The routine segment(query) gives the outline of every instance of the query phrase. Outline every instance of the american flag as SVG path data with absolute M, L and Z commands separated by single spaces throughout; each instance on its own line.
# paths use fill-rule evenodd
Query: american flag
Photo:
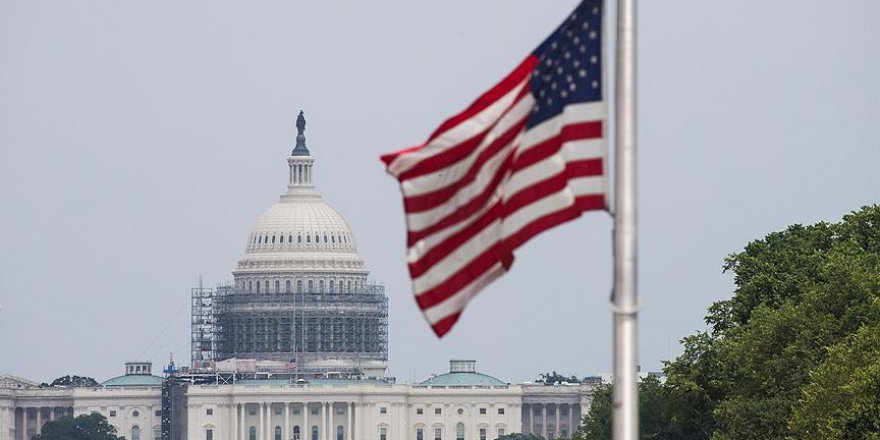
M 467 109 L 443 122 L 423 145 L 382 156 L 389 174 L 398 178 L 403 196 L 407 227 L 408 264 L 417 303 L 438 337 L 445 335 L 456 322 L 469 299 L 510 268 L 514 258 L 513 251 L 538 233 L 579 216 L 582 211 L 607 208 L 605 166 L 607 147 L 605 132 L 607 109 L 603 96 L 602 40 L 603 0 L 583 1 L 558 29 L 498 84 L 482 95 Z

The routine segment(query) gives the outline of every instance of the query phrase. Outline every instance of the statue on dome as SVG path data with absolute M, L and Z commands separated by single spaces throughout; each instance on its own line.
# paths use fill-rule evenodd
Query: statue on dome
M 304 117 L 304 113 L 301 109 L 296 120 L 296 125 L 298 132 L 299 135 L 303 135 L 305 130 L 306 122 Z

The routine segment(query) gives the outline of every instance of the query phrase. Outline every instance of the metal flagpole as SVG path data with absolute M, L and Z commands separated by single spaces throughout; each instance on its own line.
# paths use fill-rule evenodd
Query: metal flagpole
M 615 108 L 616 126 L 615 208 L 614 215 L 614 283 L 613 299 L 614 321 L 614 378 L 612 431 L 614 440 L 635 440 L 639 439 L 637 372 L 637 312 L 638 306 L 636 290 L 637 259 L 636 214 L 636 116 L 635 112 L 636 98 L 636 34 L 635 0 L 617 0 L 616 102 Z

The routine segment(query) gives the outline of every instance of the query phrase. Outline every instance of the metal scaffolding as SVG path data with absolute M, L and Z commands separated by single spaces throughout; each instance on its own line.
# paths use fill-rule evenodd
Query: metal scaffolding
M 250 293 L 238 291 L 232 286 L 219 286 L 213 289 L 200 287 L 192 290 L 192 366 L 195 371 L 209 369 L 217 361 L 232 358 L 282 361 L 297 365 L 297 370 L 302 373 L 326 374 L 330 371 L 345 376 L 357 376 L 362 373 L 358 367 L 361 362 L 387 361 L 388 340 L 387 299 L 382 285 L 368 284 L 350 293 Z M 341 367 L 309 367 L 310 362 L 318 365 L 320 359 L 341 360 Z

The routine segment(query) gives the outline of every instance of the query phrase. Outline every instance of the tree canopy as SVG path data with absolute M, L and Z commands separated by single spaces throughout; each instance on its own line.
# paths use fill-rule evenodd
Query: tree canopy
M 125 440 L 125 438 L 116 436 L 116 428 L 109 424 L 106 418 L 98 413 L 94 412 L 88 415 L 80 415 L 75 418 L 71 417 L 66 417 L 53 421 L 48 422 L 43 426 L 40 434 L 33 437 L 34 440 Z
M 536 382 L 541 383 L 548 385 L 551 385 L 559 383 L 580 383 L 580 379 L 575 375 L 567 376 L 557 373 L 555 370 L 549 373 L 544 373 L 540 374 Z
M 841 222 L 795 225 L 747 244 L 743 251 L 728 256 L 722 270 L 734 274 L 734 293 L 730 299 L 713 303 L 706 316 L 707 330 L 683 338 L 683 354 L 666 365 L 667 382 L 649 391 L 663 411 L 650 411 L 648 420 L 642 415 L 642 438 L 661 439 L 731 440 L 772 439 L 880 439 L 880 335 L 880 206 L 874 205 L 846 215 Z M 610 410 L 598 397 L 586 420 L 585 428 L 594 429 L 592 421 L 610 417 Z M 592 439 L 607 438 L 601 429 Z
M 74 375 L 65 375 L 54 380 L 49 384 L 41 384 L 41 386 L 48 387 L 95 387 L 99 385 L 97 381 L 94 378 L 90 377 Z

